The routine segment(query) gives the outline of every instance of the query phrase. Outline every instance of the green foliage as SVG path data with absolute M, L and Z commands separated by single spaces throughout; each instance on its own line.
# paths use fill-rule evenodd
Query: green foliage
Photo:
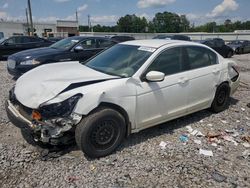
M 145 32 L 145 30 L 148 25 L 146 18 L 144 17 L 141 18 L 133 14 L 134 15 L 127 15 L 123 17 L 120 18 L 117 23 L 118 30 L 119 32 L 136 33 L 141 33 Z
M 117 32 L 138 33 L 142 33 L 146 32 L 153 33 L 169 33 L 190 32 L 233 32 L 236 30 L 250 30 L 250 21 L 243 22 L 239 21 L 233 22 L 229 19 L 225 20 L 224 24 L 218 24 L 215 22 L 209 22 L 203 25 L 198 26 L 190 25 L 189 21 L 185 15 L 179 15 L 175 13 L 168 12 L 156 13 L 152 21 L 147 21 L 146 17 L 139 17 L 134 14 L 132 15 L 126 15 L 120 18 L 115 26 L 105 26 L 97 25 L 93 26 L 93 32 Z M 79 26 L 79 32 L 85 32 L 89 31 L 88 26 Z

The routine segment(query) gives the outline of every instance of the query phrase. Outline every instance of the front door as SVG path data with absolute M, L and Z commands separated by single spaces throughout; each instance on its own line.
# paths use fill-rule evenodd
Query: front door
M 137 86 L 137 107 L 136 111 L 137 121 L 137 128 L 139 129 L 148 127 L 178 116 L 180 116 L 186 113 L 187 97 L 187 91 L 188 81 L 187 72 L 182 72 L 182 48 L 176 48 L 168 49 L 162 52 L 153 62 L 148 68 L 142 78 L 143 81 Z M 147 81 L 143 78 L 149 71 L 157 71 L 162 72 L 166 75 L 164 80 L 160 82 L 151 82 Z

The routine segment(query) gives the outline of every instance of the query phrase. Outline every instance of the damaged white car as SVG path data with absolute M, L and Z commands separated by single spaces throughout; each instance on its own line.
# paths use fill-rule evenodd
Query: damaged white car
M 176 118 L 201 110 L 209 108 L 215 112 L 220 112 L 226 108 L 230 97 L 236 90 L 239 84 L 239 75 L 236 64 L 229 59 L 225 59 L 213 50 L 201 44 L 181 41 L 152 40 L 128 41 L 127 42 L 116 45 L 84 63 L 72 62 L 56 63 L 39 67 L 26 73 L 18 79 L 15 86 L 10 92 L 9 99 L 6 103 L 6 111 L 12 123 L 21 128 L 23 134 L 29 135 L 36 144 L 44 144 L 55 145 L 66 144 L 75 139 L 78 146 L 84 153 L 91 157 L 101 157 L 112 153 L 127 135 Z

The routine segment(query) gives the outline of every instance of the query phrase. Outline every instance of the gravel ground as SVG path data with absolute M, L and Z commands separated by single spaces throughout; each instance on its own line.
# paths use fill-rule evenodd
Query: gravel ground
M 25 142 L 22 137 L 19 130 L 10 123 L 6 117 L 4 106 L 4 102 L 9 90 L 14 83 L 10 76 L 6 73 L 6 62 L 0 62 L 0 132 L 0 188 L 21 187 L 116 187 L 250 187 L 250 148 L 247 138 L 243 142 L 243 136 L 250 136 L 250 108 L 246 107 L 250 100 L 250 55 L 242 55 L 232 58 L 238 62 L 241 69 L 243 82 L 238 90 L 232 98 L 230 108 L 221 113 L 217 114 L 213 114 L 206 110 L 151 128 L 133 135 L 126 139 L 116 153 L 106 157 L 96 160 L 91 160 L 87 158 L 74 146 L 59 152 L 51 152 L 35 148 Z M 200 131 L 204 135 L 210 135 L 209 139 L 205 136 L 190 135 L 191 129 Z M 213 156 L 206 156 L 200 153 L 200 149 L 212 151 Z M 181 134 L 183 142 L 188 137 L 187 143 L 181 143 L 180 138 Z

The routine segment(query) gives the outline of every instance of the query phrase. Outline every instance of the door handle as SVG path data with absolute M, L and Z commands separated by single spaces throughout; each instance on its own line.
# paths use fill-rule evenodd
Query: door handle
M 184 77 L 182 79 L 181 77 L 178 81 L 179 84 L 184 84 L 188 82 L 188 78 Z

